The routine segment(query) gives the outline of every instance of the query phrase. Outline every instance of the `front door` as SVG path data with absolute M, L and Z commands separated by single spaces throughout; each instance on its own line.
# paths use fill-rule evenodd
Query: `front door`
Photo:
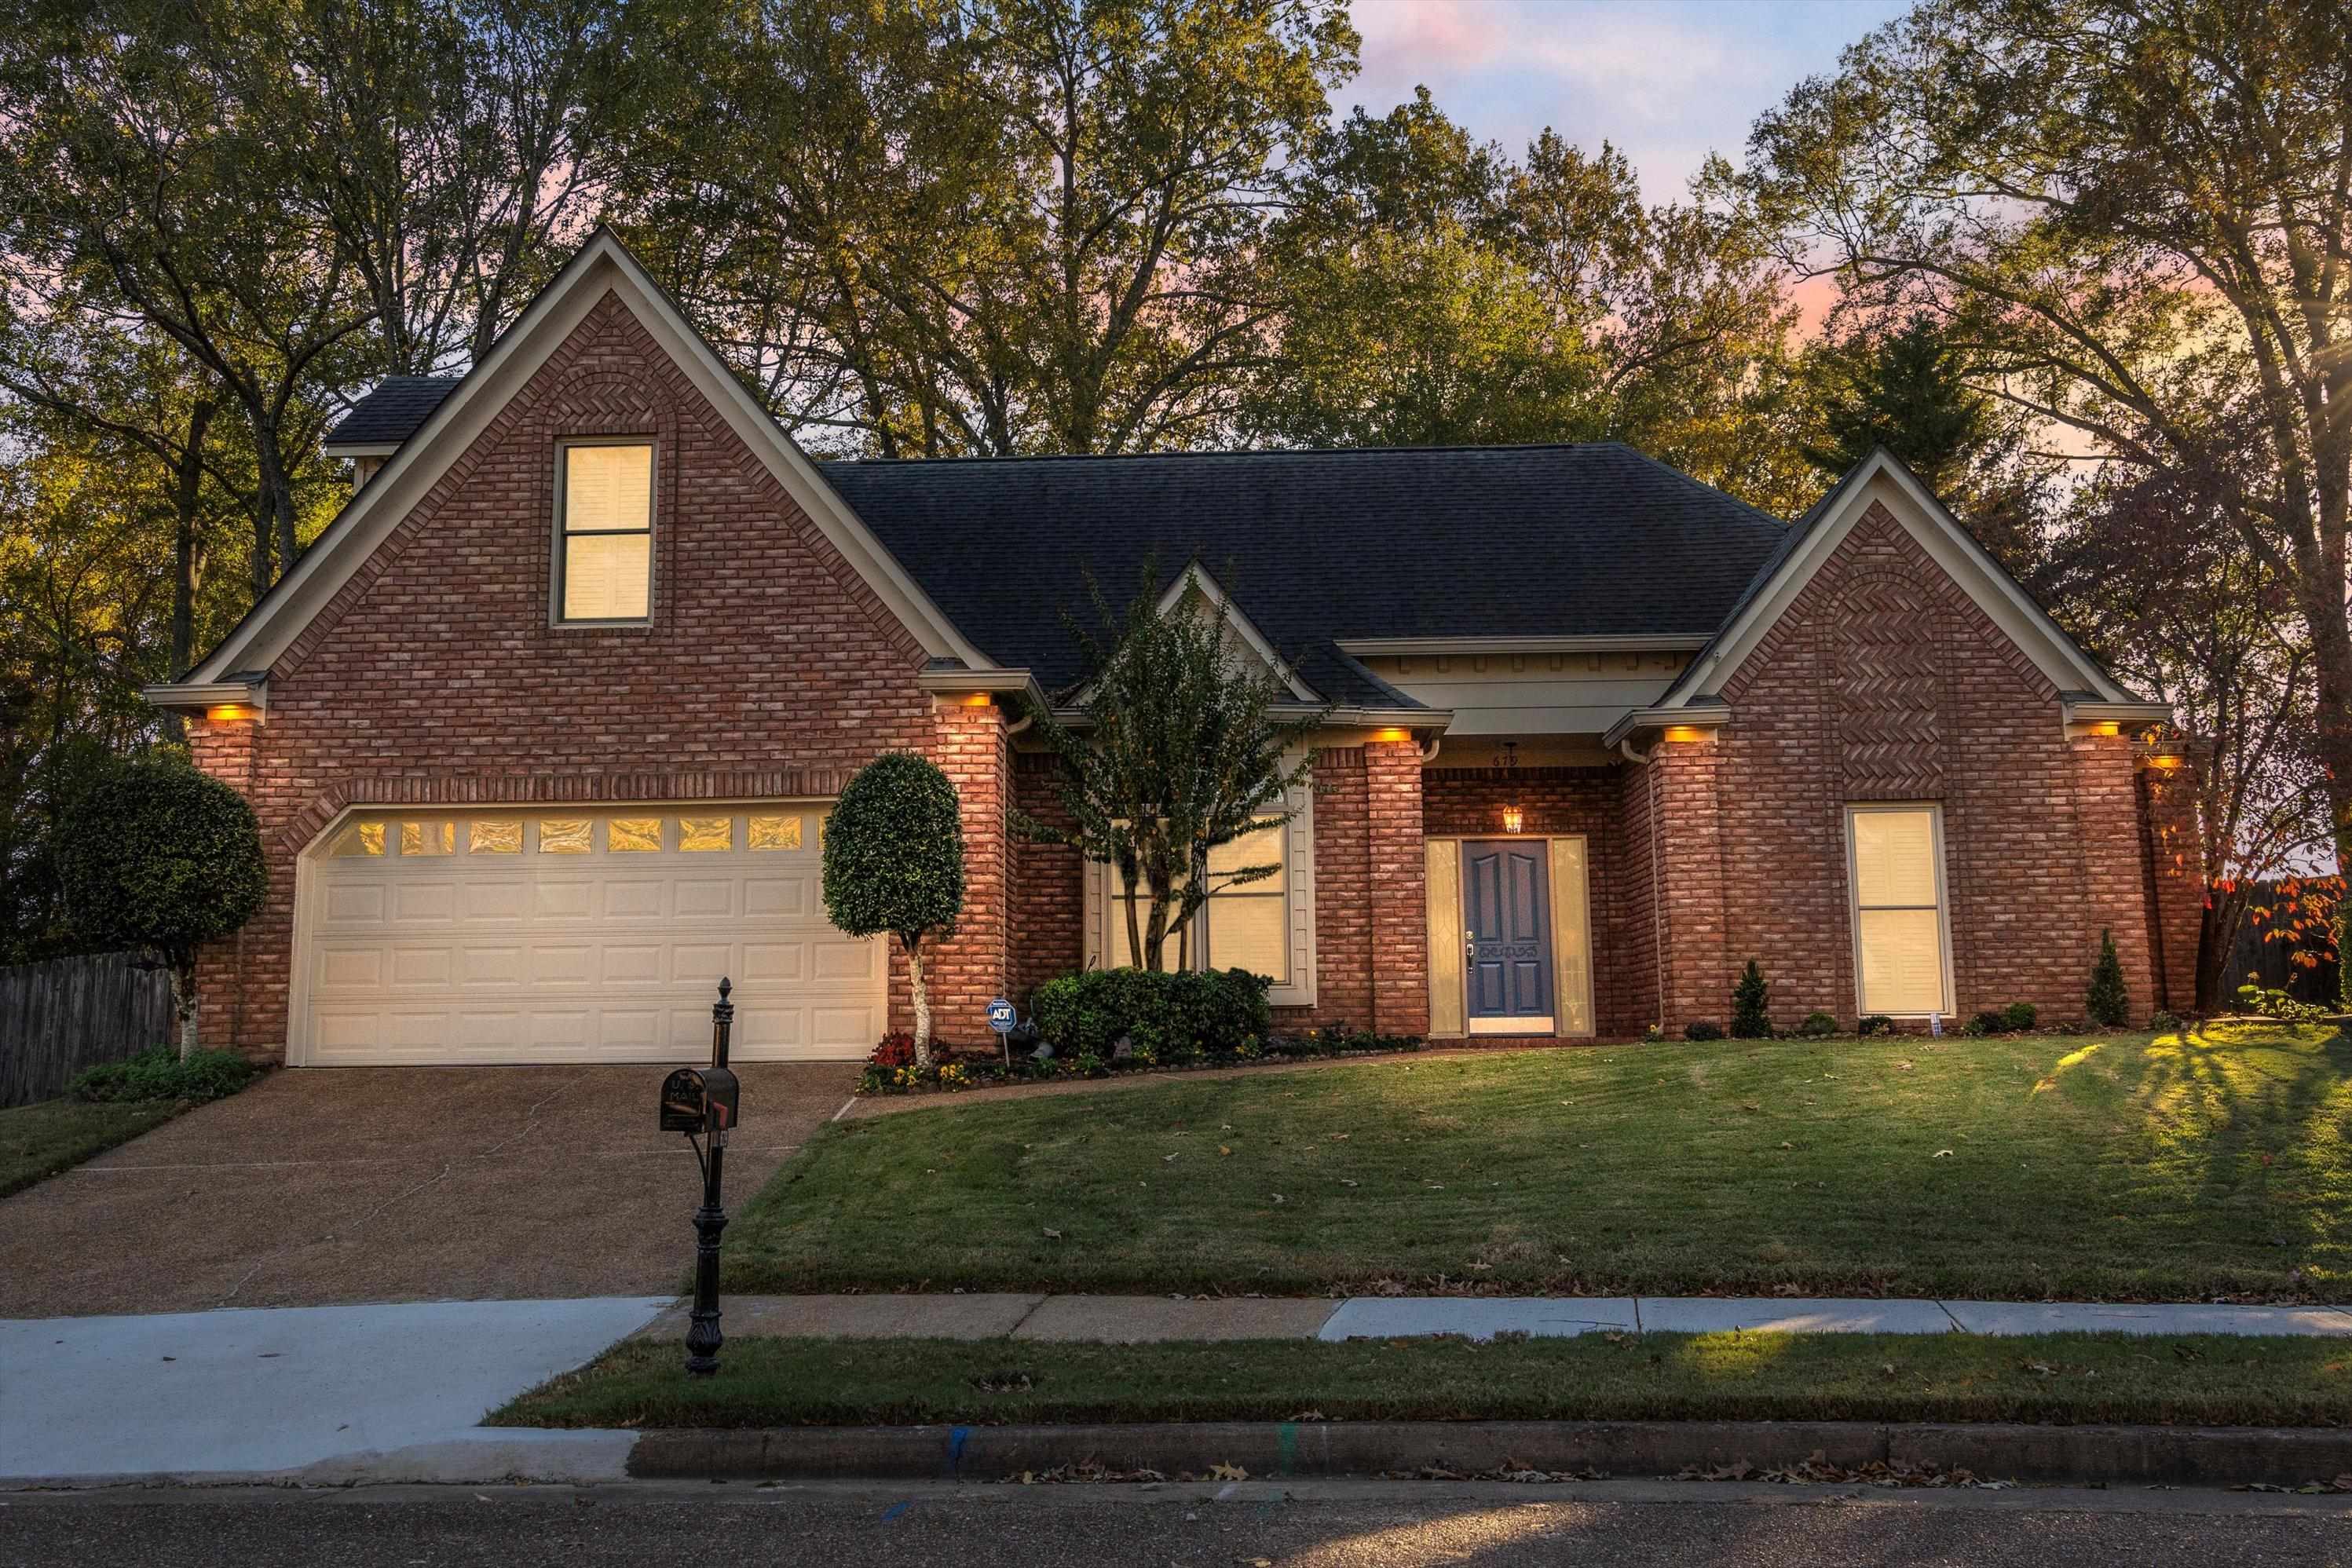
M 1466 1026 L 1471 1033 L 1552 1033 L 1555 983 L 1550 920 L 1548 843 L 1538 840 L 1465 841 L 1463 845 L 1463 897 L 1466 969 Z

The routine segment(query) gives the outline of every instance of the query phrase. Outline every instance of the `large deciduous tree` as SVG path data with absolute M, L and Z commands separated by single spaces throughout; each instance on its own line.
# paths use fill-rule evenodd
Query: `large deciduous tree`
M 653 101 L 613 143 L 619 209 L 631 237 L 788 421 L 820 442 L 886 455 L 1127 451 L 1196 444 L 1228 418 L 1237 373 L 1258 360 L 1272 299 L 1258 244 L 1290 159 L 1322 120 L 1326 91 L 1352 66 L 1355 39 L 1336 0 L 765 0 L 719 10 L 688 5 L 648 25 L 640 49 L 676 63 L 673 102 Z
M 1841 270 L 1850 288 L 1929 310 L 1958 325 L 1973 342 L 1976 384 L 2067 432 L 2091 452 L 2159 476 L 2228 476 L 2228 490 L 2210 521 L 2233 529 L 2292 603 L 2308 641 L 2315 695 L 2315 749 L 2338 864 L 2352 864 L 2352 627 L 2347 620 L 2347 511 L 2352 508 L 2352 10 L 2321 0 L 1930 0 L 1848 50 L 1835 77 L 1806 81 L 1755 127 L 1748 180 L 1800 259 Z M 2249 461 L 2236 444 L 2249 429 L 2258 444 Z

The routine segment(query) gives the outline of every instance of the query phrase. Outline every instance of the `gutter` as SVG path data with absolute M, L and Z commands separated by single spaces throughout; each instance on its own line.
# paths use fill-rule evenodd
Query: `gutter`
M 1696 700 L 1683 706 L 1654 706 L 1633 709 L 1603 733 L 1601 744 L 1606 748 L 1615 748 L 1639 733 L 1679 726 L 1715 729 L 1729 722 L 1731 707 L 1718 700 Z

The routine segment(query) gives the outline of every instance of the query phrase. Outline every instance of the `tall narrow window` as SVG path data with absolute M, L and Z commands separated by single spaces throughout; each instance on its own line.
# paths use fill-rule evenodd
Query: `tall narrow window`
M 1287 980 L 1288 946 L 1286 917 L 1287 873 L 1286 823 L 1276 821 L 1210 851 L 1208 866 L 1212 892 L 1204 909 L 1208 967 L 1238 968 L 1270 977 L 1277 986 Z M 1268 865 L 1279 868 L 1269 877 L 1227 885 L 1225 881 L 1234 871 Z
M 650 444 L 574 444 L 562 447 L 559 601 L 563 622 L 642 621 L 649 616 L 650 598 L 653 448 Z
M 1870 806 L 1848 808 L 1861 1012 L 1866 1015 L 1914 1016 L 1952 1011 L 1946 964 L 1946 913 L 1939 812 L 1934 806 Z

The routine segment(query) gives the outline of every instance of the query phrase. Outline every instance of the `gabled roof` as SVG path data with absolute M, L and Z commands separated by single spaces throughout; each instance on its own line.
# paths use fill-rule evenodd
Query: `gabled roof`
M 403 438 L 384 466 L 214 651 L 172 687 L 147 688 L 151 701 L 182 702 L 184 691 L 221 682 L 230 671 L 267 671 L 608 291 L 619 298 L 846 560 L 932 657 L 955 657 L 971 669 L 992 668 L 992 662 L 964 637 L 826 484 L 819 471 L 756 402 L 609 228 L 599 228 L 466 376 Z
M 1696 642 L 1711 633 L 1788 531 L 1782 523 L 1621 444 L 1327 450 L 1124 456 L 829 463 L 823 466 L 833 486 L 954 621 L 1000 664 L 1033 669 L 1048 690 L 1065 689 L 1081 674 L 1063 611 L 1093 621 L 1086 580 L 1089 571 L 1116 605 L 1135 591 L 1148 559 L 1160 592 L 1197 561 L 1306 684 L 1332 703 L 1395 707 L 1402 695 L 1335 645 L 1342 640 L 1408 636 L 1686 635 Z
M 386 378 L 357 403 L 325 436 L 321 447 L 331 456 L 392 451 L 422 425 L 461 382 L 458 377 L 394 376 Z
M 2053 684 L 2063 696 L 2155 711 L 2163 707 L 2127 690 L 2074 642 L 1898 458 L 1882 445 L 1850 470 L 1793 527 L 1738 595 L 1714 635 L 1648 714 L 1710 703 L 1875 499 L 1890 502 L 1889 511 Z

